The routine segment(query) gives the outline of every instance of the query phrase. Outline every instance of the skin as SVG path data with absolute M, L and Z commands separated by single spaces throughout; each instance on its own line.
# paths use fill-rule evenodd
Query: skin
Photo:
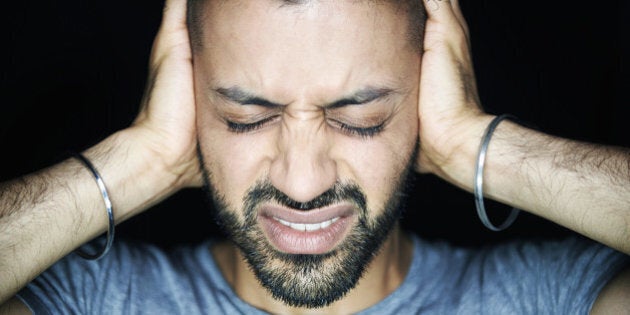
M 396 20 L 394 14 L 377 6 L 346 3 L 321 3 L 297 9 L 289 8 L 277 9 L 278 5 L 269 1 L 233 4 L 209 5 L 205 28 L 208 46 L 195 57 L 195 71 L 197 98 L 197 126 L 200 143 L 211 173 L 230 204 L 239 205 L 246 189 L 259 179 L 268 177 L 274 186 L 297 201 L 309 201 L 331 187 L 336 180 L 346 178 L 356 180 L 376 204 L 382 204 L 389 189 L 382 190 L 381 183 L 398 179 L 410 155 L 417 137 L 417 87 L 420 58 L 405 42 L 405 22 Z M 328 109 L 324 106 L 371 85 L 393 90 L 389 95 L 365 104 Z M 217 93 L 216 89 L 236 86 L 280 105 L 274 108 L 252 105 L 241 105 Z M 369 127 L 385 123 L 384 131 L 370 138 L 351 134 L 339 128 L 339 122 L 359 127 Z M 252 132 L 237 133 L 229 130 L 226 121 L 250 123 L 271 116 L 273 120 Z
M 281 8 L 273 1 L 233 2 L 205 5 L 204 47 L 194 55 L 195 84 L 197 111 L 197 129 L 201 149 L 215 189 L 222 194 L 232 209 L 242 209 L 245 192 L 257 181 L 268 178 L 274 186 L 296 201 L 308 202 L 328 189 L 338 180 L 350 180 L 358 184 L 366 194 L 372 217 L 380 213 L 408 164 L 417 140 L 418 129 L 417 108 L 420 56 L 408 40 L 406 20 L 400 19 L 388 5 L 372 5 L 362 2 L 316 2 L 311 5 Z M 317 309 L 318 313 L 356 312 L 369 306 L 381 299 L 400 283 L 409 263 L 410 246 L 397 228 L 354 291 L 345 299 L 328 307 Z M 268 292 L 259 285 L 237 250 L 227 250 L 213 251 L 226 262 L 219 264 L 226 274 L 238 274 L 231 283 L 236 292 L 246 301 L 260 308 L 276 313 L 296 312 L 271 298 Z M 369 87 L 378 87 L 390 92 L 370 102 L 331 108 L 330 104 Z M 243 105 L 219 92 L 234 86 L 278 105 L 269 107 L 253 104 Z M 240 132 L 230 130 L 228 122 L 250 123 L 272 117 L 271 121 L 252 131 Z M 370 136 L 355 133 L 342 128 L 340 123 L 363 128 L 384 124 L 382 131 Z M 384 280 L 386 285 L 384 290 L 373 290 L 375 284 Z M 236 257 L 226 258 L 225 252 Z
M 630 231 L 626 228 L 630 218 L 630 154 L 629 149 L 582 143 L 543 134 L 505 121 L 496 130 L 489 148 L 484 183 L 487 196 L 548 219 L 625 253 L 630 253 Z M 185 0 L 168 0 L 165 4 L 163 21 L 153 46 L 149 71 L 149 83 L 138 119 L 130 127 L 117 132 L 83 153 L 90 159 L 106 181 L 113 202 L 118 223 L 136 215 L 182 188 L 200 186 L 202 182 L 196 156 L 197 135 L 192 63 L 185 20 Z M 107 225 L 99 192 L 90 175 L 78 161 L 70 159 L 0 185 L 0 253 L 0 266 L 0 314 L 25 311 L 23 306 L 13 295 L 41 272 L 85 242 L 106 231 Z M 476 92 L 467 28 L 457 1 L 425 1 L 429 17 L 426 27 L 419 90 L 432 92 L 418 94 L 418 115 L 421 146 L 417 170 L 434 174 L 454 185 L 472 191 L 473 167 L 480 137 L 492 116 L 483 113 Z M 614 278 L 601 292 L 592 313 L 615 314 L 630 308 L 630 273 L 625 271 Z M 375 279 L 373 292 L 364 299 L 376 301 L 383 292 L 394 290 L 398 282 L 395 272 L 384 272 L 384 279 Z M 218 257 L 228 280 L 234 284 L 248 272 L 229 267 L 239 257 L 225 248 L 225 256 Z M 390 261 L 408 261 L 404 256 L 398 257 L 394 253 L 405 253 L 405 248 L 383 248 L 391 252 Z M 305 124 L 313 123 L 311 111 L 305 116 Z M 393 239 L 389 244 L 405 244 Z M 406 270 L 406 266 L 394 266 L 399 270 Z

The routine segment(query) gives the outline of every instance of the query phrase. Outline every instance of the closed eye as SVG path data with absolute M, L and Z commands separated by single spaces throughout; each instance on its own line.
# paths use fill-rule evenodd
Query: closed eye
M 226 121 L 227 125 L 229 131 L 236 133 L 241 133 L 252 132 L 260 129 L 266 125 L 274 120 L 278 116 L 270 116 L 270 117 L 251 123 L 240 123 L 232 121 Z
M 373 137 L 383 131 L 385 126 L 385 121 L 377 125 L 366 127 L 358 127 L 354 126 L 335 120 L 331 120 L 334 125 L 343 132 L 348 135 L 353 136 L 357 136 L 361 138 L 369 138 Z

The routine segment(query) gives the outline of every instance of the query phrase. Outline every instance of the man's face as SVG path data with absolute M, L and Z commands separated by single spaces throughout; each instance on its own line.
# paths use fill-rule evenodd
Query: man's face
M 406 16 L 389 5 L 366 1 L 315 1 L 299 5 L 282 5 L 280 1 L 211 1 L 203 8 L 203 48 L 197 49 L 194 59 L 199 149 L 208 188 L 217 207 L 217 217 L 240 249 L 261 283 L 277 298 L 292 306 L 320 307 L 337 300 L 354 286 L 398 219 L 400 197 L 416 151 L 418 134 L 417 93 L 420 58 L 415 48 L 410 46 Z

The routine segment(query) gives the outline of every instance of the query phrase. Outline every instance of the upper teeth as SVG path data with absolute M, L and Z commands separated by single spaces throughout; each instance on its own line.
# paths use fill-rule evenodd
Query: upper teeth
M 313 231 L 325 228 L 329 226 L 333 223 L 337 221 L 340 217 L 336 217 L 330 220 L 325 221 L 323 222 L 311 224 L 295 223 L 290 222 L 277 218 L 274 217 L 275 220 L 286 226 L 290 227 L 295 230 L 302 231 Z

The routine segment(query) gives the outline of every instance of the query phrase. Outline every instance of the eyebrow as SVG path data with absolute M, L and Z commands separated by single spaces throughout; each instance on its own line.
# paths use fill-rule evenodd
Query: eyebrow
M 366 104 L 375 101 L 375 100 L 384 98 L 388 96 L 394 92 L 394 90 L 390 88 L 376 87 L 367 87 L 361 89 L 350 95 L 339 100 L 333 102 L 325 106 L 326 108 L 333 109 L 351 105 L 357 105 Z
M 395 92 L 395 90 L 390 88 L 368 86 L 357 91 L 352 94 L 330 103 L 323 106 L 324 108 L 333 109 L 353 105 L 359 105 L 369 103 L 386 97 Z M 280 107 L 285 105 L 279 103 L 273 102 L 250 92 L 244 90 L 236 86 L 226 88 L 218 88 L 214 90 L 222 96 L 231 101 L 241 105 L 255 105 L 272 108 Z
M 241 105 L 256 105 L 270 108 L 284 106 L 281 104 L 272 102 L 259 96 L 257 96 L 238 87 L 230 87 L 228 88 L 219 88 L 215 89 L 216 92 L 227 99 L 232 101 Z

